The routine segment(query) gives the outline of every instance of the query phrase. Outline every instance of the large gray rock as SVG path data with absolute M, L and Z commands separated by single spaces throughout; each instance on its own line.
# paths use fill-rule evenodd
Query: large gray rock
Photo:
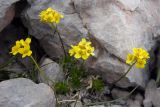
M 60 66 L 60 65 L 48 58 L 44 58 L 44 59 L 41 64 L 41 68 L 44 72 L 45 76 L 47 76 L 48 79 L 52 81 L 48 81 L 44 79 L 46 78 L 42 75 L 39 75 L 39 80 L 44 83 L 47 83 L 51 86 L 53 86 L 52 80 L 54 82 L 59 82 L 64 80 L 65 79 L 64 74 L 61 67 Z
M 89 36 L 96 49 L 95 53 L 95 57 L 91 59 L 88 66 L 91 68 L 92 72 L 96 72 L 102 75 L 104 79 L 110 83 L 114 81 L 128 69 L 128 67 L 125 63 L 125 60 L 127 53 L 131 52 L 132 48 L 137 47 L 142 47 L 150 51 L 153 46 L 155 42 L 153 39 L 158 37 L 157 36 L 160 23 L 160 15 L 158 14 L 160 11 L 160 0 L 131 0 L 100 0 L 62 0 L 64 1 L 56 0 L 47 0 L 43 1 L 39 0 L 28 0 L 31 6 L 24 14 L 24 23 L 28 28 L 30 33 L 38 39 L 44 48 L 48 55 L 52 57 L 56 57 L 60 56 L 63 52 L 57 35 L 53 36 L 53 31 L 50 26 L 46 24 L 42 24 L 39 20 L 38 15 L 40 11 L 49 7 L 52 7 L 63 14 L 65 17 L 58 26 L 64 42 L 65 46 L 73 44 L 80 40 L 82 37 L 86 37 L 88 30 L 93 35 Z M 132 85 L 131 83 L 135 82 L 140 85 L 144 87 L 145 86 L 149 76 L 148 69 L 149 71 L 148 65 L 145 69 L 141 70 L 133 68 L 126 78 L 121 81 L 118 85 L 122 87 L 127 87 Z
M 17 78 L 19 79 L 14 79 L 1 82 L 0 85 L 0 107 L 55 107 L 55 98 L 54 93 L 50 87 L 42 83 L 40 84 L 36 84 L 30 80 L 29 79 L 21 78 Z
M 144 107 L 160 107 L 160 88 L 157 88 L 156 83 L 154 80 L 151 80 L 148 84 L 145 91 L 145 100 L 143 101 Z
M 10 23 L 15 15 L 15 7 L 14 3 L 18 2 L 20 0 L 0 0 L 0 31 L 2 31 L 9 23 L 10 25 Z
M 25 17 L 23 18 L 24 20 L 24 24 L 28 27 L 29 31 L 29 33 L 35 36 L 40 42 L 44 49 L 47 53 L 49 55 L 52 57 L 58 57 L 62 55 L 63 53 L 61 46 L 61 44 L 59 38 L 57 34 L 54 35 L 54 29 L 52 29 L 50 25 L 42 23 L 39 20 L 39 13 L 43 10 L 49 8 L 47 7 L 51 7 L 55 9 L 64 15 L 65 17 L 58 26 L 58 30 L 60 31 L 65 46 L 69 46 L 72 44 L 74 44 L 81 40 L 81 38 L 86 36 L 87 32 L 87 31 L 83 26 L 82 22 L 78 14 L 76 14 L 76 13 L 72 5 L 72 4 L 71 0 L 66 0 L 62 1 L 58 0 L 44 0 L 46 1 L 40 0 L 28 0 L 31 6 L 24 14 Z

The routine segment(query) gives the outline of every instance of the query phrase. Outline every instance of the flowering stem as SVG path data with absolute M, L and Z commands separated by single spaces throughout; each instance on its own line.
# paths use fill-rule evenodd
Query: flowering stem
M 76 101 L 75 102 L 74 107 L 76 107 L 77 102 L 79 98 L 80 92 L 79 90 Z
M 129 72 L 133 66 L 134 66 L 136 62 L 135 62 L 128 68 L 127 72 L 114 82 L 111 84 L 115 84 L 125 77 Z
M 47 77 L 41 69 L 36 61 L 33 57 L 34 56 L 30 56 L 32 60 L 36 66 L 36 67 L 40 73 L 41 76 L 42 74 L 46 81 L 47 80 L 48 82 L 48 78 Z
M 64 47 L 63 41 L 60 35 L 60 33 L 55 25 L 53 23 L 51 24 L 54 29 L 57 33 L 61 43 L 63 51 L 64 51 L 64 55 L 67 56 L 67 54 Z
M 158 71 L 158 74 L 156 80 L 157 84 L 160 80 L 160 71 Z
M 53 83 L 55 82 L 53 81 L 47 77 L 43 70 L 42 71 L 40 67 L 34 58 L 32 57 L 34 56 L 30 56 L 32 60 L 36 66 L 37 68 L 40 73 L 40 75 L 44 75 L 42 76 L 46 79 L 44 80 L 51 81 Z M 58 101 L 55 93 L 56 103 Z M 55 92 L 55 91 L 54 87 L 51 87 L 54 92 Z
M 76 100 L 61 100 L 63 101 L 58 101 L 58 103 L 70 102 L 76 102 Z M 78 102 L 78 101 L 77 100 L 77 102 Z
M 117 99 L 109 101 L 101 102 L 92 103 L 84 105 L 86 106 L 99 105 L 103 104 L 112 103 L 116 101 L 121 100 L 130 96 L 139 86 L 137 85 L 129 94 L 123 97 L 121 97 Z

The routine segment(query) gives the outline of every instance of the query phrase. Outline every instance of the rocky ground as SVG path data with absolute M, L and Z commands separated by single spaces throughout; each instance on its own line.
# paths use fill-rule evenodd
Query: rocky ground
M 80 90 L 80 95 L 81 97 L 76 106 L 77 107 L 82 107 L 86 104 L 95 102 L 108 101 L 127 96 L 134 87 L 138 85 L 139 87 L 131 96 L 117 101 L 113 103 L 90 105 L 90 107 L 160 107 L 160 90 L 156 82 L 155 83 L 157 72 L 159 71 L 160 57 L 159 51 L 160 21 L 160 0 L 85 0 L 0 0 L 0 64 L 2 64 L 12 57 L 9 53 L 12 46 L 17 39 L 26 38 L 29 34 L 32 38 L 32 49 L 34 54 L 40 65 L 50 64 L 42 68 L 48 77 L 54 81 L 62 81 L 65 79 L 65 75 L 57 60 L 63 55 L 63 53 L 59 39 L 57 35 L 53 35 L 53 29 L 48 25 L 40 22 L 38 16 L 40 11 L 49 7 L 51 7 L 62 13 L 65 17 L 58 26 L 58 30 L 59 30 L 67 50 L 71 44 L 74 44 L 80 41 L 82 37 L 90 38 L 95 48 L 95 56 L 89 59 L 86 64 L 89 74 L 94 75 L 99 75 L 103 79 L 105 86 L 103 92 L 91 94 L 85 89 Z M 38 74 L 34 74 L 37 78 L 28 77 L 28 72 L 31 73 L 34 66 L 28 58 L 22 60 L 21 58 L 16 58 L 12 64 L 0 70 L 0 107 L 56 107 L 55 93 L 51 88 L 52 84 L 47 85 L 45 79 Z M 134 68 L 128 73 L 126 77 L 119 82 L 111 90 L 109 85 L 126 72 L 129 66 L 125 63 L 126 55 L 135 47 L 140 47 L 144 48 L 149 52 L 151 57 L 146 66 L 145 69 L 140 69 Z M 73 92 L 72 95 L 58 95 L 58 98 L 62 100 L 72 99 Z M 61 105 L 65 107 L 69 106 L 74 107 L 74 103 L 65 103 Z M 92 34 L 88 36 L 88 30 Z

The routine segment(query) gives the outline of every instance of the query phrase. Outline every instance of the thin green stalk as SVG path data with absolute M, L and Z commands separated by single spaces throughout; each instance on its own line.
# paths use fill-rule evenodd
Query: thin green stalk
M 139 86 L 137 85 L 129 94 L 125 96 L 114 100 L 102 102 L 99 102 L 87 104 L 84 106 L 88 106 L 99 105 L 110 103 L 112 103 L 116 101 L 121 100 L 130 96 Z
M 46 76 L 46 75 L 43 70 L 42 71 L 40 67 L 34 58 L 32 57 L 34 56 L 30 56 L 32 60 L 36 66 L 36 67 L 40 73 L 40 75 L 41 75 L 46 79 L 44 80 L 51 81 L 54 85 L 54 82 Z M 58 102 L 57 98 L 56 93 L 53 94 L 55 94 L 56 102 L 57 104 Z M 53 91 L 56 92 L 53 86 L 51 87 Z
M 77 102 L 79 98 L 80 92 L 79 90 L 76 101 L 75 102 L 74 107 L 76 107 Z
M 157 84 L 158 83 L 160 82 L 160 70 L 158 70 L 158 74 L 156 80 Z
M 116 84 L 118 82 L 128 74 L 131 69 L 135 64 L 137 62 L 135 62 L 128 68 L 127 72 L 118 79 L 111 84 Z
M 66 53 L 63 41 L 60 35 L 60 33 L 55 25 L 53 23 L 51 24 L 54 29 L 57 33 L 61 43 L 63 51 L 64 51 L 64 55 L 67 56 L 67 53 Z
M 40 73 L 41 76 L 42 74 L 45 79 L 46 80 L 48 81 L 49 80 L 47 76 L 45 74 L 41 69 L 35 59 L 31 56 L 32 61 L 33 61 L 36 66 L 36 67 Z

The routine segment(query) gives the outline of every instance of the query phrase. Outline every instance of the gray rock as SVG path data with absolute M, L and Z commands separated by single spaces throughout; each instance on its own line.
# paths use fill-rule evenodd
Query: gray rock
M 135 101 L 138 101 L 140 105 L 143 104 L 143 100 L 144 100 L 143 96 L 141 94 L 137 94 L 135 97 Z
M 0 31 L 2 31 L 9 23 L 10 25 L 10 23 L 15 15 L 15 7 L 14 3 L 18 2 L 20 0 L 1 0 L 0 3 Z
M 113 105 L 109 106 L 106 107 L 123 107 L 125 106 L 117 105 Z
M 77 102 L 75 107 L 83 107 L 82 102 L 78 102 L 80 101 Z M 75 103 L 72 103 L 71 102 L 70 107 L 74 107 Z
M 122 90 L 114 88 L 111 92 L 113 98 L 116 99 L 125 97 L 129 95 L 129 92 L 127 91 Z
M 151 80 L 148 84 L 146 88 L 145 95 L 145 100 L 143 101 L 144 107 L 152 107 L 152 106 L 156 107 L 160 107 L 160 102 L 159 104 L 160 100 L 160 88 L 157 88 L 156 83 L 154 80 Z
M 16 78 L 18 79 L 13 79 L 1 82 L 0 85 L 0 107 L 55 107 L 55 98 L 54 93 L 50 87 L 45 84 L 41 83 L 42 84 L 36 84 L 30 80 L 29 79 L 21 78 Z
M 92 107 L 106 107 L 103 105 L 97 105 L 95 106 L 89 106 Z
M 92 107 L 123 107 L 120 105 L 110 105 L 106 106 L 102 105 L 97 105 L 93 106 L 89 106 Z
M 135 100 L 136 101 L 132 100 L 128 100 L 127 103 L 127 107 L 141 107 L 141 106 L 140 102 Z
M 91 71 L 102 75 L 107 82 L 111 83 L 125 73 L 128 68 L 129 67 L 125 64 L 125 60 L 127 53 L 131 52 L 132 48 L 137 47 L 142 47 L 150 51 L 155 44 L 154 38 L 155 39 L 157 38 L 158 30 L 160 23 L 160 15 L 158 14 L 160 11 L 159 7 L 160 1 L 156 0 L 152 1 L 153 0 L 131 0 L 115 0 L 100 0 L 67 0 L 63 1 L 57 0 L 47 0 L 43 1 L 39 0 L 33 0 L 35 1 L 28 0 L 31 6 L 24 13 L 24 17 L 22 17 L 26 26 L 29 30 L 29 33 L 36 37 L 40 42 L 47 54 L 52 57 L 58 57 L 63 54 L 59 40 L 58 36 L 56 34 L 53 38 L 53 31 L 50 26 L 46 24 L 42 24 L 39 20 L 38 15 L 40 11 L 49 7 L 52 7 L 63 14 L 65 16 L 58 28 L 62 36 L 65 46 L 77 43 L 82 37 L 86 37 L 87 32 L 90 31 L 93 36 L 89 36 L 93 43 L 96 49 L 94 57 L 89 60 L 88 66 Z M 139 69 L 133 68 L 127 76 L 128 77 L 119 82 L 118 86 L 124 87 L 128 87 L 134 84 L 130 83 L 135 83 L 144 87 L 149 79 L 148 64 L 145 69 Z
M 64 80 L 64 74 L 61 67 L 59 66 L 60 65 L 48 58 L 45 58 L 42 62 L 41 64 L 41 68 L 44 72 L 45 76 L 48 76 L 46 77 L 50 79 L 49 80 L 53 80 L 48 82 L 51 87 L 53 84 L 52 81 L 53 81 L 54 82 L 59 82 Z M 46 81 L 43 75 L 39 75 L 39 78 L 40 82 L 47 83 L 48 83 L 47 79 Z

